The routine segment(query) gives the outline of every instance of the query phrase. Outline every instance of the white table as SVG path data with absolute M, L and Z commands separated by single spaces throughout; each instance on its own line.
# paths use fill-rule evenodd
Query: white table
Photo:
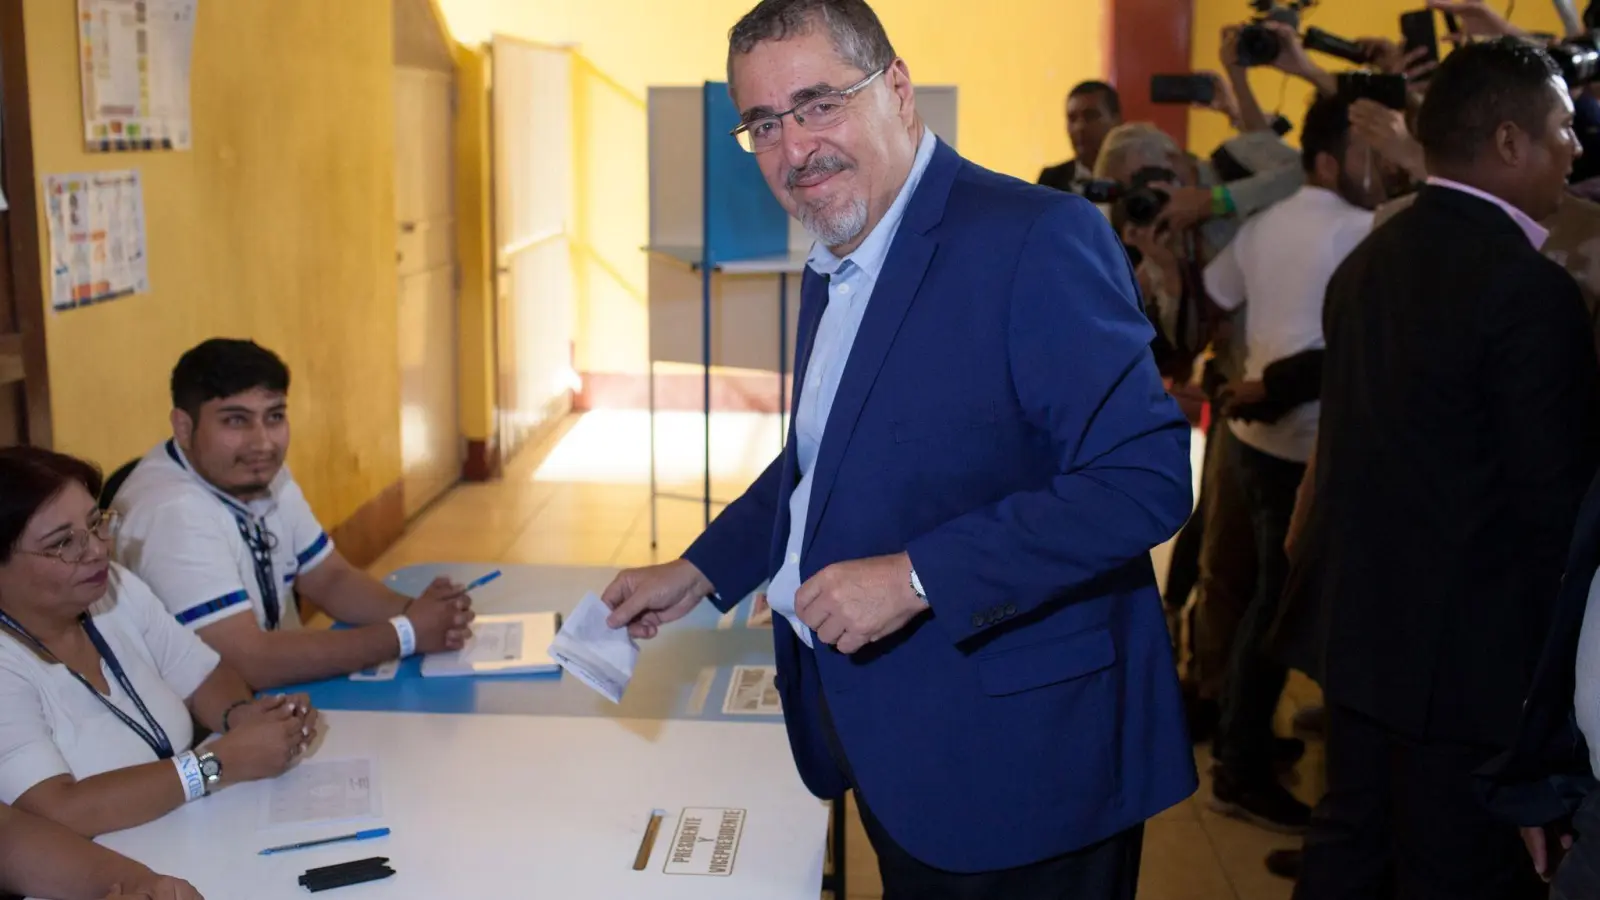
M 807 792 L 796 774 L 783 728 L 750 728 L 736 723 L 575 717 L 474 716 L 334 711 L 326 713 L 326 734 L 307 761 L 369 756 L 377 761 L 383 813 L 377 820 L 261 829 L 261 805 L 270 783 L 236 785 L 145 826 L 104 837 L 101 842 L 162 872 L 187 878 L 210 900 L 271 900 L 309 896 L 296 882 L 305 869 L 377 856 L 389 857 L 394 878 L 327 892 L 332 898 L 560 898 L 570 900 L 814 900 L 819 896 L 828 826 L 828 808 Z M 745 829 L 729 876 L 719 877 L 664 874 L 681 809 L 688 807 L 745 809 Z M 262 848 L 382 826 L 393 828 L 391 837 L 262 857 Z M 633 872 L 632 865 L 653 807 L 667 810 L 647 869 Z

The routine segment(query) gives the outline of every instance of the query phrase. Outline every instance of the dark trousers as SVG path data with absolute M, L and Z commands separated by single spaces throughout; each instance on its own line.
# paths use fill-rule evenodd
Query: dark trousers
M 1231 778 L 1242 784 L 1274 779 L 1272 753 L 1274 716 L 1287 678 L 1287 668 L 1267 653 L 1266 640 L 1278 615 L 1289 566 L 1283 547 L 1305 465 L 1260 452 L 1235 439 L 1229 445 L 1249 508 L 1257 568 L 1255 589 L 1234 636 L 1221 703 L 1221 715 L 1213 747 L 1214 755 Z
M 1218 421 L 1214 418 L 1206 432 L 1206 442 L 1196 508 L 1178 534 L 1173 544 L 1165 585 L 1164 602 L 1170 608 L 1182 608 L 1200 581 L 1200 559 L 1205 540 L 1205 513 L 1210 487 L 1212 457 L 1217 451 L 1215 438 L 1218 430 Z
M 1199 586 L 1188 611 L 1189 626 L 1184 673 L 1185 683 L 1192 684 L 1201 698 L 1219 700 L 1223 692 L 1235 634 L 1254 591 L 1257 566 L 1247 498 L 1241 484 L 1233 445 L 1239 443 L 1225 424 L 1210 429 L 1202 476 L 1202 499 L 1199 514 L 1203 518 L 1199 566 Z
M 1137 886 L 1143 835 L 1142 824 L 1093 845 L 1043 861 L 1011 869 L 978 873 L 957 873 L 940 870 L 913 857 L 894 840 L 872 812 L 859 787 L 853 791 L 868 838 L 876 854 L 883 885 L 883 900 L 1133 900 Z M 831 755 L 852 784 L 856 782 L 824 702 L 818 712 Z
M 1364 715 L 1330 702 L 1326 750 L 1327 792 L 1314 811 L 1305 843 L 1303 867 L 1293 900 L 1531 900 L 1544 897 L 1548 889 L 1536 876 L 1516 829 L 1493 817 L 1480 803 L 1474 790 L 1474 772 L 1500 751 L 1491 748 L 1405 739 Z
M 1560 863 L 1553 878 L 1551 896 L 1552 900 L 1593 900 L 1600 897 L 1600 788 L 1589 793 L 1573 818 L 1572 827 L 1576 842 Z

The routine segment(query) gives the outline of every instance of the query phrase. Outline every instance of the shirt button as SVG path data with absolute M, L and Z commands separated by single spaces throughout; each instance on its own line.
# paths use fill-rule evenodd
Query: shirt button
M 851 292 L 851 286 L 848 284 L 841 284 L 839 287 L 839 293 L 847 295 Z
M 798 564 L 800 560 L 798 553 L 791 553 L 788 558 L 788 562 L 791 564 Z

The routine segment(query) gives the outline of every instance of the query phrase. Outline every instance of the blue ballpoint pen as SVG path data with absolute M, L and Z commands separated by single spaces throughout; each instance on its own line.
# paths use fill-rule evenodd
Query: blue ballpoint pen
M 502 572 L 499 570 L 495 570 L 471 582 L 463 588 L 463 593 L 469 592 L 485 585 L 495 580 L 501 576 Z
M 361 841 L 388 836 L 392 832 L 388 827 L 373 829 L 361 831 L 351 834 L 270 848 L 259 851 L 259 855 L 271 855 L 279 853 L 350 841 Z

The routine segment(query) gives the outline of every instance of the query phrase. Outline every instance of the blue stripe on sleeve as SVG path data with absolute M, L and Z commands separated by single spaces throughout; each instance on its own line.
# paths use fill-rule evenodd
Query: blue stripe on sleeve
M 330 542 L 326 533 L 322 533 L 310 546 L 296 555 L 299 566 L 304 567 L 324 551 Z
M 240 590 L 205 602 L 177 614 L 176 619 L 180 624 L 188 625 L 194 622 L 241 603 L 249 602 L 249 596 L 246 591 Z

